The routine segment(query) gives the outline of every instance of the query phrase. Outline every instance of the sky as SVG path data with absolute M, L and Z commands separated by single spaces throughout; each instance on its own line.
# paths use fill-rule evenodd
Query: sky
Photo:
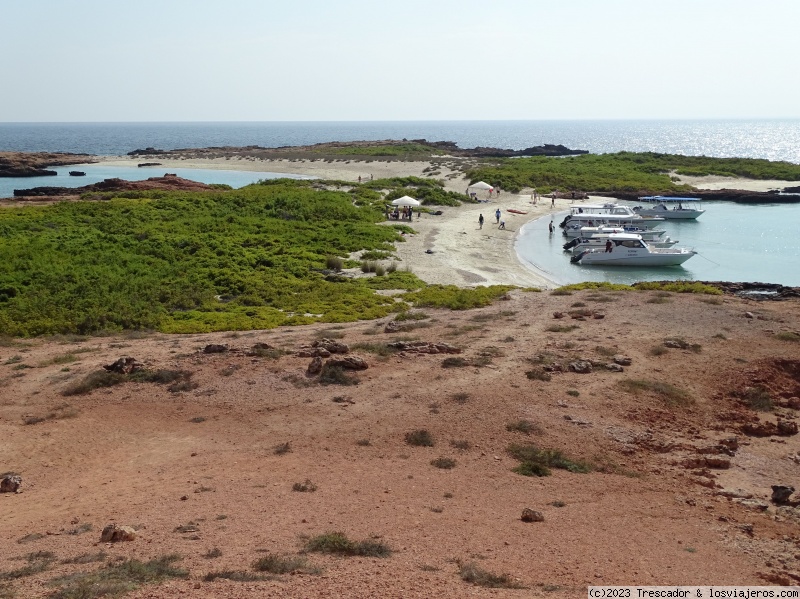
M 497 120 L 608 119 L 800 118 L 800 51 L 797 47 L 800 0 L 80 0 L 0 0 L 0 122 Z

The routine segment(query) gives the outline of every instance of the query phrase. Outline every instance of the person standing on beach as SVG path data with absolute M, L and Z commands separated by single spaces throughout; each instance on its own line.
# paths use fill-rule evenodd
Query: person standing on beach
M 362 182 L 362 178 L 359 174 L 358 178 L 358 182 L 360 183 Z
M 478 222 L 479 224 L 479 229 L 483 229 L 482 228 L 484 222 L 484 218 L 482 214 L 482 212 L 479 216 Z
M 501 215 L 501 210 L 498 208 L 495 213 L 496 219 L 496 223 L 499 224 Z

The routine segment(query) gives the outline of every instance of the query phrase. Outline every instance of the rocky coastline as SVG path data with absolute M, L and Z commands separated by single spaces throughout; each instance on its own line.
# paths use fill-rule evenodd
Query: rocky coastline
M 742 203 L 800 203 L 800 188 L 787 187 L 781 190 L 772 190 L 763 192 L 737 189 L 722 189 L 718 190 L 696 189 L 678 194 L 682 197 L 693 198 L 709 201 L 728 201 Z M 592 195 L 614 198 L 620 200 L 636 202 L 641 196 L 654 195 L 651 191 L 642 190 L 637 192 L 622 191 L 606 192 L 592 192 Z M 669 196 L 676 196 L 676 193 L 668 193 Z
M 96 157 L 92 155 L 82 154 L 39 152 L 32 153 L 24 152 L 0 152 L 0 177 L 23 177 L 56 176 L 57 172 L 46 167 L 73 165 L 71 164 L 83 164 L 96 162 Z
M 151 190 L 157 189 L 162 190 L 205 191 L 213 189 L 211 185 L 185 179 L 172 174 L 166 174 L 162 177 L 152 177 L 142 181 L 130 181 L 117 178 L 106 179 L 98 183 L 79 187 L 54 187 L 44 186 L 27 189 L 14 189 L 14 197 L 53 197 L 76 196 L 89 192 L 113 192 Z
M 469 149 L 459 148 L 455 142 L 445 141 L 430 142 L 424 139 L 362 141 L 342 142 L 329 142 L 303 146 L 285 146 L 269 148 L 259 146 L 190 148 L 166 150 L 150 147 L 129 152 L 127 156 L 158 156 L 166 158 L 175 155 L 183 155 L 190 153 L 196 158 L 224 155 L 229 156 L 260 156 L 273 158 L 304 153 L 318 154 L 335 153 L 342 149 L 374 148 L 376 146 L 401 146 L 411 144 L 427 146 L 453 157 L 484 158 L 546 156 L 564 156 L 588 154 L 588 150 L 571 149 L 559 144 L 547 144 L 516 150 L 487 147 L 478 147 Z

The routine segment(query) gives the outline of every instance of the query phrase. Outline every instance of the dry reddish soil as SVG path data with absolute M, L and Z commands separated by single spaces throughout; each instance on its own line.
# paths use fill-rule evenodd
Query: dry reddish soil
M 149 559 L 177 552 L 191 577 L 140 588 L 129 597 L 585 597 L 587 584 L 796 584 L 800 575 L 800 508 L 771 504 L 771 485 L 799 485 L 800 436 L 747 436 L 741 427 L 759 422 L 797 422 L 800 392 L 800 345 L 787 334 L 800 332 L 800 303 L 641 292 L 580 292 L 566 295 L 518 292 L 488 308 L 461 312 L 427 310 L 417 329 L 385 334 L 387 320 L 246 332 L 175 336 L 157 334 L 75 339 L 7 340 L 0 349 L 0 470 L 22 475 L 21 492 L 0 494 L 0 576 L 25 565 L 24 555 L 41 551 L 56 554 L 48 571 L 0 583 L 3 596 L 42 597 L 54 592 L 50 581 L 59 576 L 98 569 L 104 564 L 68 565 L 60 561 L 104 550 L 109 562 L 123 558 Z M 263 581 L 202 580 L 210 571 L 245 570 L 266 552 L 297 556 L 305 538 L 339 530 L 354 540 L 377 539 L 395 550 L 389 558 L 306 555 L 321 573 L 284 575 Z M 164 384 L 133 382 L 69 397 L 61 394 L 69 385 L 123 356 L 132 356 L 150 369 L 189 370 L 196 388 L 172 392 Z M 325 385 L 305 373 L 311 359 L 292 353 L 325 337 L 345 343 L 368 363 L 355 386 Z M 532 443 L 596 465 L 588 475 L 555 469 L 549 477 L 525 477 L 511 471 L 519 463 L 506 452 L 511 443 Z M 444 342 L 463 350 L 459 355 L 398 353 L 383 357 L 369 350 L 399 339 Z M 460 579 L 458 561 L 508 576 L 527 589 L 488 589 Z M 596 362 L 592 373 L 554 372 L 550 381 L 531 379 L 525 373 L 552 364 L 565 365 L 582 357 Z M 653 391 L 629 392 L 623 381 L 667 382 L 688 394 L 670 401 Z M 100 531 L 109 523 L 133 526 L 139 534 L 132 542 L 100 543 Z M 777 404 L 772 412 L 753 412 L 739 398 L 760 387 Z M 404 435 L 420 428 L 432 433 L 435 447 L 409 446 Z M 276 358 L 246 355 L 257 342 L 291 352 Z M 621 373 L 601 367 L 615 354 L 632 359 Z M 508 424 L 524 419 L 536 425 L 530 434 L 506 430 Z M 526 523 L 519 519 L 524 507 L 542 512 L 545 521 Z M 457 461 L 453 469 L 439 469 L 430 463 L 441 456 Z M 443 368 L 444 359 L 461 357 L 468 366 Z M 307 479 L 318 487 L 313 493 L 292 490 Z M 228 345 L 229 352 L 203 353 L 211 343 Z M 670 337 L 683 339 L 686 349 L 664 347 Z M 547 328 L 571 325 L 578 328 L 562 333 Z M 191 523 L 195 531 L 181 533 L 175 529 Z M 468 449 L 455 449 L 452 441 L 468 442 Z M 588 311 L 581 321 L 567 312 Z M 219 557 L 203 557 L 216 547 Z

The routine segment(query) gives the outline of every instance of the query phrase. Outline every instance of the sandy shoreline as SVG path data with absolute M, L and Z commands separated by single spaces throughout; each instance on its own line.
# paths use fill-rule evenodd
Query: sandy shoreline
M 560 285 L 552 277 L 521 258 L 515 250 L 516 241 L 525 225 L 533 220 L 569 209 L 570 200 L 557 199 L 553 208 L 548 197 L 533 205 L 531 189 L 524 189 L 518 194 L 502 192 L 486 202 L 441 208 L 443 215 L 421 214 L 412 223 L 417 234 L 405 236 L 406 242 L 396 244 L 396 254 L 404 265 L 410 265 L 414 273 L 427 283 L 465 286 L 509 284 L 524 287 L 554 288 Z M 443 181 L 447 190 L 459 193 L 465 193 L 468 182 L 461 171 L 455 168 L 455 162 L 439 162 L 388 160 L 270 159 L 236 156 L 213 158 L 190 157 L 177 159 L 154 156 L 152 161 L 160 164 L 152 170 L 158 174 L 177 168 L 245 171 L 308 176 L 329 180 L 348 181 L 358 184 L 359 179 L 415 176 L 425 178 L 434 171 L 436 178 Z M 726 177 L 683 177 L 678 181 L 702 189 L 739 189 L 762 192 L 784 187 L 788 182 L 769 180 L 754 180 Z M 99 158 L 104 165 L 135 168 L 139 163 L 151 161 L 148 157 L 109 156 Z M 499 207 L 506 229 L 498 229 L 495 213 Z M 481 230 L 478 225 L 479 214 L 484 215 L 485 223 Z M 510 213 L 508 209 L 518 210 L 527 214 Z M 608 201 L 605 197 L 596 200 Z
M 509 284 L 524 287 L 552 288 L 559 285 L 543 273 L 521 262 L 515 250 L 515 241 L 523 226 L 534 219 L 566 209 L 569 200 L 557 199 L 555 208 L 551 208 L 549 198 L 534 205 L 531 201 L 531 189 L 520 194 L 501 192 L 499 197 L 484 203 L 441 208 L 443 214 L 439 216 L 421 213 L 412 224 L 418 234 L 406 236 L 406 242 L 396 244 L 397 255 L 404 264 L 410 265 L 414 273 L 427 283 L 464 286 Z M 170 168 L 187 168 L 252 171 L 312 176 L 327 179 L 358 182 L 358 176 L 380 178 L 413 176 L 426 177 L 425 170 L 432 166 L 429 161 L 338 161 L 287 159 L 265 160 L 230 158 L 176 160 L 157 157 L 152 160 L 161 163 L 159 169 L 168 172 Z M 468 184 L 462 173 L 437 164 L 437 179 L 444 180 L 446 189 L 463 194 Z M 101 163 L 112 166 L 135 166 L 144 160 L 140 157 L 104 157 Z M 505 230 L 501 230 L 496 223 L 495 212 L 499 207 L 506 224 Z M 478 222 L 480 213 L 485 217 L 484 229 L 479 229 Z M 523 215 L 505 212 L 510 208 L 528 213 Z

